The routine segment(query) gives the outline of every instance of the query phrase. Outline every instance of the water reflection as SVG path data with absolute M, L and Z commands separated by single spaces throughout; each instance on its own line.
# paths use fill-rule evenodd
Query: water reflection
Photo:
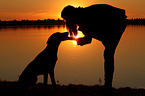
M 0 30 L 11 29 L 15 30 L 22 29 L 48 29 L 57 28 L 61 28 L 61 27 L 65 28 L 65 25 L 27 25 L 23 26 L 0 26 Z
M 65 27 L 63 26 L 59 26 L 61 27 L 56 26 L 49 28 L 47 25 L 46 29 L 43 25 L 40 29 L 36 27 L 27 28 L 18 28 L 15 30 L 12 28 L 1 28 L 0 31 L 0 46 L 1 44 L 0 51 L 0 79 L 3 80 L 13 81 L 18 79 L 18 77 L 22 71 L 26 67 L 28 63 L 36 57 L 36 55 L 44 49 L 46 45 L 46 42 L 50 35 L 56 32 L 65 32 L 67 31 Z M 92 43 L 84 46 L 76 46 L 75 48 L 72 41 L 65 41 L 61 43 L 59 47 L 58 54 L 59 59 L 56 65 L 55 71 L 56 76 L 56 80 L 60 82 L 60 84 L 70 84 L 68 83 L 85 84 L 90 85 L 99 84 L 100 80 L 104 81 L 103 58 L 103 52 L 104 48 L 100 42 L 94 39 L 93 39 Z M 144 66 L 145 58 L 144 60 L 145 54 L 145 43 L 144 45 L 145 37 L 144 39 L 145 33 L 144 34 L 145 28 L 145 26 L 127 26 L 126 30 L 123 35 L 121 40 L 117 48 L 115 56 L 115 71 L 114 82 L 113 86 L 118 87 L 127 87 L 125 86 L 134 87 L 144 87 L 145 89 L 145 69 L 144 71 L 145 65 Z M 43 79 L 39 78 L 39 82 L 43 81 L 41 80 Z

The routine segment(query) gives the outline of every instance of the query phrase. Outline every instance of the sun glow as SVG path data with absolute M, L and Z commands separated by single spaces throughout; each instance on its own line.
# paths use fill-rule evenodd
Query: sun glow
M 80 31 L 79 30 L 77 36 L 75 36 L 73 37 L 77 39 L 78 38 L 84 37 L 84 34 Z M 77 43 L 78 42 L 74 40 L 72 41 L 74 46 L 76 47 Z

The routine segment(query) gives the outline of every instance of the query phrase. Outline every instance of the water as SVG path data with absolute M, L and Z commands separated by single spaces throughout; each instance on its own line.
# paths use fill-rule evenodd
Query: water
M 56 32 L 65 32 L 67 31 L 65 26 L 50 26 L 52 27 L 44 26 L 22 26 L 24 27 L 6 28 L 0 28 L 0 80 L 14 81 L 18 80 L 19 76 L 24 69 L 36 56 L 40 52 L 44 49 L 46 45 L 46 41 L 47 41 L 50 35 Z M 59 47 L 58 56 L 59 60 L 57 62 L 55 69 L 55 76 L 57 81 L 59 81 L 59 84 L 71 84 L 69 83 L 78 84 L 92 85 L 99 84 L 104 84 L 104 75 L 103 52 L 104 48 L 102 44 L 98 40 L 93 39 L 92 43 L 84 46 L 80 46 L 74 45 L 73 41 L 65 41 L 61 43 Z M 126 30 L 122 37 L 120 42 L 117 48 L 115 56 L 115 70 L 113 86 L 117 88 L 120 87 L 126 87 L 145 88 L 145 58 L 144 60 L 145 54 L 145 26 L 127 26 Z M 43 82 L 42 76 L 39 76 L 38 82 Z

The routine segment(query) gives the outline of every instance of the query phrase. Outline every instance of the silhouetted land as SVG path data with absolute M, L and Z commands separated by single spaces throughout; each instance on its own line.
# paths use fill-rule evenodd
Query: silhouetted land
M 41 20 L 37 19 L 39 20 L 23 20 L 19 21 L 15 20 L 9 21 L 1 21 L 0 19 L 0 26 L 14 26 L 27 25 L 65 25 L 65 24 L 64 20 L 57 19 L 59 20 L 49 19 Z
M 65 21 L 63 20 L 57 19 L 59 20 L 50 19 L 47 19 L 43 20 L 25 20 L 17 21 L 19 20 L 5 21 L 1 21 L 0 19 L 0 25 L 1 27 L 6 26 L 14 26 L 29 25 L 65 25 Z M 130 25 L 145 25 L 145 19 L 139 18 L 135 19 L 127 19 L 127 24 Z
M 128 19 L 127 22 L 128 25 L 145 25 L 145 17 L 144 19 L 140 18 L 136 18 L 138 19 Z
M 98 90 L 102 87 L 98 85 L 91 86 L 81 85 L 68 84 L 70 85 L 57 85 L 57 90 L 58 88 L 57 92 L 53 89 L 52 85 L 47 85 L 47 89 L 44 90 L 43 88 L 43 84 L 37 84 L 33 86 L 32 87 L 29 91 L 25 92 L 19 90 L 17 86 L 17 82 L 11 82 L 1 81 L 0 84 L 0 94 L 6 96 L 104 96 L 102 92 L 101 92 Z M 145 89 L 135 89 L 127 87 L 125 88 L 121 88 L 115 89 L 114 87 L 113 92 L 114 95 L 112 96 L 145 96 Z

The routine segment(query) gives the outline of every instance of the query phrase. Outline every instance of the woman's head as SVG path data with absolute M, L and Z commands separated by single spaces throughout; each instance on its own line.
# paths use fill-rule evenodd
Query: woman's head
M 75 7 L 74 7 L 70 5 L 67 6 L 63 9 L 61 13 L 61 17 L 65 19 L 65 20 L 70 19 L 74 16 L 72 15 L 75 15 Z
M 77 34 L 77 28 L 76 15 L 76 9 L 78 9 L 70 5 L 69 5 L 67 6 L 63 9 L 61 13 L 61 17 L 66 20 L 66 23 L 67 27 L 69 30 L 71 36 L 74 35 L 76 36 Z

